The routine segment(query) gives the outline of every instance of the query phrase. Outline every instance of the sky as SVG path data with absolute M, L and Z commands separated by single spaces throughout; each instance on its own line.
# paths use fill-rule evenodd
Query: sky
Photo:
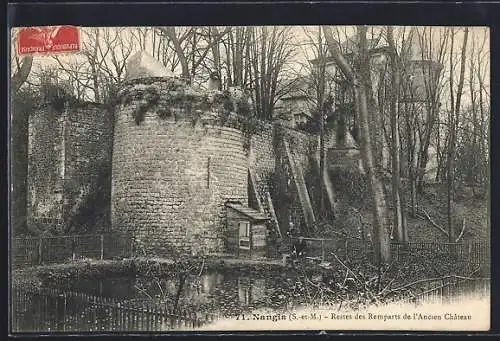
M 311 48 L 311 39 L 317 39 L 319 26 L 291 26 L 290 43 L 296 46 L 294 55 L 287 67 L 298 73 L 303 73 L 308 71 L 302 67 L 308 62 L 307 61 L 315 57 L 313 48 Z M 467 55 L 470 55 L 473 49 L 477 50 L 485 37 L 485 46 L 483 64 L 485 80 L 486 80 L 485 88 L 489 94 L 489 47 L 490 45 L 488 28 L 482 27 L 471 27 L 469 33 L 469 42 L 467 48 Z M 39 56 L 35 56 L 32 69 L 34 74 L 38 71 L 48 66 L 57 64 L 53 57 L 49 56 Z M 345 41 L 346 37 L 354 35 L 356 31 L 355 26 L 332 26 L 335 35 L 338 33 L 339 40 Z M 456 34 L 453 61 L 457 62 L 460 58 L 460 49 L 463 39 L 463 28 L 455 27 Z M 82 54 L 74 54 L 61 55 L 60 58 L 63 63 L 85 60 Z M 396 43 L 399 41 L 403 34 L 407 35 L 411 27 L 395 26 L 394 31 Z M 440 38 L 440 34 L 448 28 L 444 27 L 434 27 L 432 43 L 437 46 Z M 384 30 L 384 27 L 378 26 L 369 26 L 368 33 L 368 39 L 372 33 L 377 36 L 379 32 Z M 81 30 L 81 36 L 82 44 L 88 44 L 89 42 L 86 32 L 92 29 L 83 27 Z M 123 35 L 126 41 L 130 41 L 133 39 L 131 31 L 136 28 L 125 28 Z M 449 57 L 445 60 L 445 65 L 443 71 L 444 74 L 450 74 L 450 62 Z M 455 66 L 454 74 L 456 82 L 458 82 L 459 68 Z M 465 78 L 467 79 L 471 68 L 468 65 L 465 70 Z M 463 99 L 465 103 L 470 100 L 466 91 Z M 418 27 L 418 31 L 422 32 L 430 28 Z M 13 29 L 13 34 L 14 40 L 18 29 Z M 147 43 L 151 46 L 151 40 Z M 15 41 L 13 41 L 13 46 L 15 46 Z

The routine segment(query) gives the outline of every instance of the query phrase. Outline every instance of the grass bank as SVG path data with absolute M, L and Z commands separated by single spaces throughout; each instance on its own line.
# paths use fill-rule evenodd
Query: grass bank
M 45 285 L 55 284 L 61 282 L 82 279 L 97 279 L 105 277 L 122 276 L 167 277 L 172 274 L 180 271 L 205 272 L 217 271 L 222 273 L 227 272 L 243 272 L 257 276 L 286 271 L 288 267 L 275 260 L 265 260 L 193 257 L 180 260 L 176 260 L 157 258 L 131 258 L 119 260 L 85 260 L 62 264 L 46 265 L 13 270 L 12 275 L 12 285 L 36 288 Z

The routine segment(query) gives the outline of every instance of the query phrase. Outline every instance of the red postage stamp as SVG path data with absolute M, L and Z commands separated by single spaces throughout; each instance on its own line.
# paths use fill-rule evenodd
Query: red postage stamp
M 74 52 L 80 50 L 80 39 L 79 28 L 75 26 L 46 26 L 44 27 L 31 27 L 22 29 L 18 35 L 18 53 L 22 55 L 38 53 L 51 53 Z

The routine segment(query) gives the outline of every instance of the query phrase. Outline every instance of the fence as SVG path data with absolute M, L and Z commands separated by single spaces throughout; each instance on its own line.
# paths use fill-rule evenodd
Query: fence
M 481 240 L 472 240 L 459 243 L 412 242 L 405 245 L 400 243 L 390 243 L 391 253 L 393 261 L 403 261 L 410 255 L 434 256 L 441 255 L 452 256 L 459 262 L 464 262 L 476 265 L 484 265 L 490 263 L 490 242 Z M 302 238 L 306 241 L 307 248 L 306 255 L 323 260 L 329 260 L 333 259 L 332 252 L 344 259 L 358 259 L 363 257 L 367 257 L 373 260 L 374 252 L 372 245 L 366 241 L 355 239 Z M 296 242 L 297 238 L 293 238 L 291 243 Z
M 12 332 L 24 333 L 33 332 L 88 332 L 92 331 L 123 332 L 192 329 L 215 320 L 217 315 L 207 313 L 205 314 L 184 310 L 174 312 L 171 308 L 151 302 L 143 301 L 139 302 L 118 300 L 114 298 L 97 296 L 76 292 L 53 289 L 38 289 L 30 291 L 16 287 L 12 292 L 12 311 L 11 326 Z
M 419 242 L 412 242 L 407 246 L 395 243 L 391 244 L 391 250 L 395 260 L 402 260 L 411 253 L 423 253 L 427 252 L 438 256 L 438 254 L 452 256 L 460 262 L 467 262 L 475 265 L 490 264 L 490 243 L 486 241 L 471 240 L 459 243 L 441 243 Z
M 11 262 L 14 267 L 23 266 L 30 266 L 44 264 L 62 263 L 76 260 L 84 258 L 101 259 L 108 259 L 128 257 L 132 256 L 133 239 L 130 234 L 122 232 L 111 232 L 107 233 L 82 235 L 40 237 L 20 238 L 16 238 L 12 239 L 11 250 Z
M 423 291 L 403 300 L 402 303 L 409 303 L 424 304 L 429 303 L 433 304 L 458 303 L 462 303 L 463 299 L 471 296 L 484 297 L 490 297 L 490 288 L 491 278 L 462 279 L 453 277 L 448 278 L 439 280 L 433 283 L 430 283 L 430 287 Z

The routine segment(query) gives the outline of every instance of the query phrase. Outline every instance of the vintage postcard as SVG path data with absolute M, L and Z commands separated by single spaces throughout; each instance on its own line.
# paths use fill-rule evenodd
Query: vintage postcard
M 86 27 L 64 26 L 16 27 L 11 30 L 10 165 L 10 311 L 11 333 L 127 333 L 187 331 L 325 330 L 486 331 L 490 329 L 490 35 L 487 27 L 403 26 L 286 26 Z

